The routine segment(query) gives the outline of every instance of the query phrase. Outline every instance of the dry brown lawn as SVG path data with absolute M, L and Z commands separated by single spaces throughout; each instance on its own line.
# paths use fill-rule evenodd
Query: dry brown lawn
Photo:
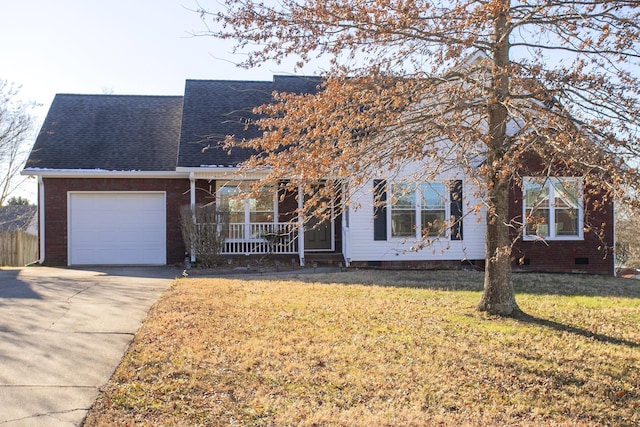
M 482 274 L 474 272 L 418 272 L 352 271 L 327 275 L 180 279 L 153 307 L 124 358 L 87 417 L 86 426 L 424 426 L 640 426 L 640 281 L 586 276 L 522 274 L 514 277 L 519 305 L 528 315 L 520 319 L 494 318 L 474 311 L 481 294 Z

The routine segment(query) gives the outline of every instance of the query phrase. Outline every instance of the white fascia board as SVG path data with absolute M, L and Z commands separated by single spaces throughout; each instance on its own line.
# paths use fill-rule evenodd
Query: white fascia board
M 117 171 L 97 169 L 87 170 L 89 169 L 52 169 L 30 168 L 25 168 L 20 175 L 25 175 L 38 176 L 52 178 L 162 178 L 166 179 L 177 178 L 188 178 L 189 174 L 184 172 L 172 171 Z
M 254 169 L 250 170 L 244 170 L 240 167 L 226 166 L 214 166 L 204 165 L 200 167 L 177 167 L 175 171 L 187 174 L 188 177 L 192 172 L 195 179 L 204 179 L 208 180 L 223 179 L 239 181 L 246 180 L 260 180 L 266 178 L 271 171 L 267 169 L 259 170 Z M 281 179 L 293 179 L 293 175 L 286 175 L 281 177 Z M 334 179 L 342 179 L 342 177 L 331 177 Z
M 223 179 L 246 180 L 257 180 L 265 178 L 268 175 L 268 171 L 248 170 L 243 170 L 238 167 L 210 166 L 204 166 L 200 167 L 179 167 L 175 170 L 180 173 L 184 173 L 188 175 L 192 173 L 195 179 Z

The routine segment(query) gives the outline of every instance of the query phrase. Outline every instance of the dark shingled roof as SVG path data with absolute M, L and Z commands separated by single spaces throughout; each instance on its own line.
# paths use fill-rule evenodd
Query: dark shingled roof
M 62 94 L 55 97 L 26 165 L 26 169 L 134 171 L 173 171 L 176 167 L 235 166 L 253 153 L 248 150 L 235 149 L 230 153 L 220 147 L 228 134 L 242 140 L 256 137 L 261 134 L 255 126 L 245 127 L 246 122 L 256 119 L 251 111 L 254 107 L 273 101 L 272 92 L 312 93 L 316 91 L 321 81 L 318 77 L 275 76 L 273 81 L 223 81 L 187 80 L 184 97 L 119 95 L 76 95 Z
M 127 171 L 166 171 L 175 170 L 176 164 L 182 112 L 183 97 L 119 95 L 77 95 L 61 94 L 56 95 L 27 162 L 26 168 L 49 169 L 69 169 Z
M 257 118 L 251 111 L 254 107 L 273 101 L 272 92 L 311 93 L 317 91 L 320 81 L 318 77 L 275 76 L 273 81 L 246 81 L 190 80 L 186 81 L 182 127 L 178 160 L 178 166 L 183 167 L 218 166 L 235 166 L 249 157 L 253 151 L 242 149 L 233 149 L 230 153 L 222 148 L 226 136 L 230 135 L 238 139 L 248 139 L 260 136 L 260 131 L 254 126 L 245 127 L 248 122 Z

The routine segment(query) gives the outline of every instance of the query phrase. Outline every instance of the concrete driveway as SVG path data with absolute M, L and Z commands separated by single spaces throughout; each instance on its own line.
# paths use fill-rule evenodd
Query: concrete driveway
M 106 383 L 117 366 L 150 307 L 179 274 L 180 270 L 163 267 L 136 267 L 77 269 L 32 267 L 19 269 L 0 270 L 0 426 L 79 426 L 97 396 L 100 387 Z

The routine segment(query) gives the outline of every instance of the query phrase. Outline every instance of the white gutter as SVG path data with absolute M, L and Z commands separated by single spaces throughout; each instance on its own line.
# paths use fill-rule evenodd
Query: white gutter
M 38 218 L 39 226 L 39 253 L 40 257 L 37 261 L 37 263 L 42 265 L 45 260 L 45 198 L 44 190 L 45 192 L 44 184 L 42 176 L 38 176 L 38 206 L 39 220 Z
M 196 179 L 217 179 L 221 178 L 241 180 L 259 180 L 264 178 L 268 175 L 268 171 L 262 170 L 244 170 L 238 167 L 210 166 L 204 166 L 200 167 L 177 167 L 176 170 L 177 173 L 189 174 L 193 173 Z
M 189 173 L 181 173 L 174 171 L 114 171 L 98 169 L 91 170 L 87 169 L 49 169 L 27 168 L 20 173 L 23 175 L 35 175 L 39 177 L 56 178 L 56 177 L 67 178 L 156 178 L 187 178 Z
M 209 172 L 216 173 L 238 173 L 241 169 L 240 167 L 226 166 L 210 166 L 205 165 L 198 167 L 176 167 L 176 172 L 192 172 L 196 173 L 201 172 L 205 173 Z

